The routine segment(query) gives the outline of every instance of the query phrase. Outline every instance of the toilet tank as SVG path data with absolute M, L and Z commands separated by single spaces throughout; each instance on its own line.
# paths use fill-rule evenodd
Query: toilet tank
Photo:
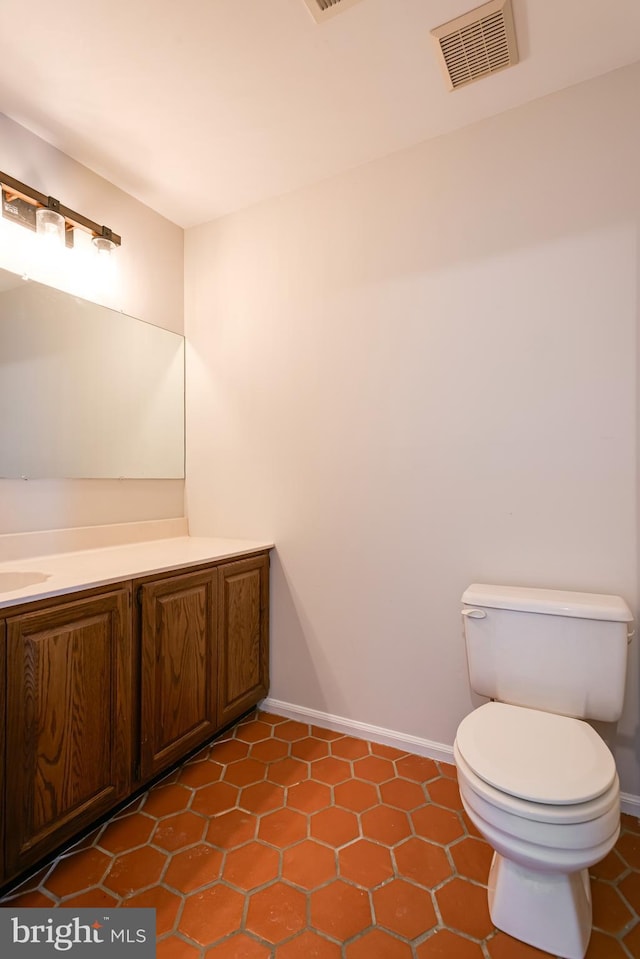
M 615 721 L 620 717 L 623 704 L 628 642 L 631 633 L 632 613 L 623 599 L 615 596 L 542 589 L 473 584 L 462 594 L 463 619 L 471 688 L 478 694 L 503 702 L 584 719 Z

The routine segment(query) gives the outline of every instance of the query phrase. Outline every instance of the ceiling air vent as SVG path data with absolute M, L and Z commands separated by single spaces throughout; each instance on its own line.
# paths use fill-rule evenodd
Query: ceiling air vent
M 453 90 L 477 80 L 489 74 L 518 63 L 518 54 L 511 5 L 511 0 L 492 0 L 464 15 L 435 28 L 431 33 L 437 41 L 443 68 L 449 88 Z
M 305 3 L 315 20 L 319 23 L 323 22 L 327 19 L 336 14 L 342 12 L 349 7 L 361 0 L 304 0 Z

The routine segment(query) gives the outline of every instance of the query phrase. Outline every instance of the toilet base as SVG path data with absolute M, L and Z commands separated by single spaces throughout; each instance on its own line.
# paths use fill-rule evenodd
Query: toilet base
M 591 933 L 592 911 L 590 881 L 587 869 L 568 874 L 555 873 L 551 874 L 534 871 L 494 853 L 488 883 L 489 913 L 495 926 L 509 935 L 539 949 L 564 959 L 584 959 Z

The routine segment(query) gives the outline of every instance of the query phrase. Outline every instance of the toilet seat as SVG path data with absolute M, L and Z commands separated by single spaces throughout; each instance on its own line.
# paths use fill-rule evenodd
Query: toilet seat
M 461 755 L 456 741 L 454 745 L 454 757 L 457 768 L 461 795 L 468 789 L 478 797 L 485 810 L 492 809 L 497 811 L 498 816 L 504 813 L 522 820 L 528 820 L 534 823 L 553 826 L 576 825 L 607 819 L 614 815 L 619 819 L 619 781 L 616 773 L 614 781 L 608 789 L 598 797 L 585 803 L 567 804 L 549 804 L 533 802 L 515 797 L 487 783 L 472 770 Z
M 552 808 L 550 817 L 545 812 L 543 821 L 581 821 L 573 817 L 579 805 L 586 814 L 588 805 L 609 792 L 617 780 L 615 763 L 611 753 L 602 739 L 587 723 L 568 717 L 498 702 L 490 702 L 478 708 L 463 719 L 457 731 L 456 744 L 457 752 L 472 773 L 491 788 L 492 802 L 496 792 L 504 798 L 499 802 L 509 811 L 534 804 Z

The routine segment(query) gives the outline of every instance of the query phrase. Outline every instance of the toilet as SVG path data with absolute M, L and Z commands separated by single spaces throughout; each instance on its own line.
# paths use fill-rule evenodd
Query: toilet
M 620 789 L 614 758 L 603 740 L 585 720 L 615 721 L 621 716 L 632 612 L 621 597 L 554 590 L 473 584 L 464 592 L 462 612 L 471 689 L 490 700 L 463 718 L 453 747 L 461 798 L 468 817 L 494 850 L 488 884 L 489 911 L 494 925 L 515 938 L 563 959 L 583 959 L 588 947 L 592 918 L 589 868 L 607 855 L 617 841 L 620 827 Z

